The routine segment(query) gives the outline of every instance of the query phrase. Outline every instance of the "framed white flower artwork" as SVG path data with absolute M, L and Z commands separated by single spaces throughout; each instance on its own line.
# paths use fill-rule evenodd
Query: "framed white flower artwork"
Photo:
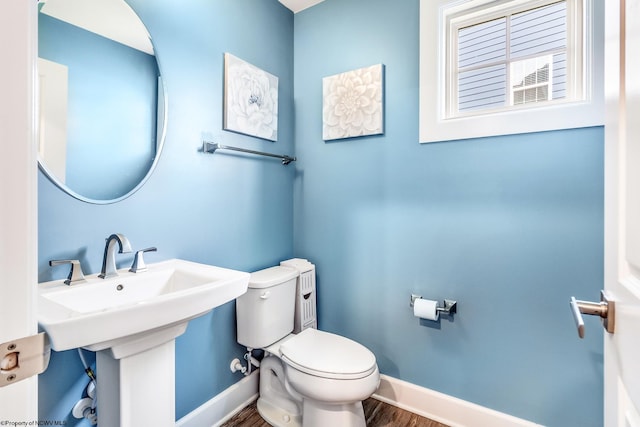
M 224 53 L 224 112 L 223 129 L 273 141 L 277 141 L 278 131 L 278 77 L 268 73 L 259 68 L 228 53 Z
M 378 64 L 372 66 L 358 69 L 323 78 L 323 137 L 324 141 L 331 140 L 372 135 L 383 134 L 384 108 L 383 96 L 384 64 Z

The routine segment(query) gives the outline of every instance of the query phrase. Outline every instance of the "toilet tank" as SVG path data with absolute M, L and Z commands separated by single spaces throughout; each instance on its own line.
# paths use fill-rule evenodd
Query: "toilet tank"
M 281 339 L 293 331 L 294 325 L 294 315 L 296 284 L 299 273 L 297 269 L 284 266 L 276 266 L 251 273 L 247 292 L 236 299 L 237 338 L 237 342 L 248 348 L 263 348 Z

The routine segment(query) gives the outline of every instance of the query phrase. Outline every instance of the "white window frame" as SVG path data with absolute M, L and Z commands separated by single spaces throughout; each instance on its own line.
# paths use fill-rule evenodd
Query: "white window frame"
M 578 10 L 577 23 L 569 23 L 568 27 L 574 32 L 573 37 L 582 43 L 580 63 L 584 72 L 584 79 L 574 78 L 574 87 L 566 87 L 569 94 L 567 101 L 536 104 L 527 104 L 496 110 L 476 112 L 452 116 L 449 102 L 453 85 L 448 84 L 451 56 L 447 47 L 452 28 L 448 24 L 452 18 L 466 11 L 470 14 L 485 13 L 487 9 L 511 3 L 517 6 L 527 3 L 534 7 L 544 2 L 539 0 L 420 0 L 420 88 L 419 137 L 421 143 L 554 130 L 604 125 L 604 78 L 603 67 L 604 45 L 604 12 L 602 0 L 567 0 L 569 10 Z

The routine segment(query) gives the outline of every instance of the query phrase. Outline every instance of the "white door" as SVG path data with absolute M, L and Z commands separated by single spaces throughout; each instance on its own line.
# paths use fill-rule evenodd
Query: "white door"
M 0 71 L 0 173 L 0 343 L 35 334 L 37 330 L 35 295 L 37 279 L 37 205 L 36 183 L 37 173 L 33 100 L 36 41 L 36 1 L 3 0 L 0 16 L 0 52 L 2 56 Z M 37 376 L 0 388 L 0 421 L 28 422 L 37 420 Z M 0 376 L 4 382 L 8 376 Z
M 640 19 L 640 0 L 606 0 L 605 84 L 607 111 L 605 136 L 605 287 L 612 299 L 616 301 L 615 316 L 615 330 L 613 334 L 605 333 L 605 427 L 640 427 L 640 159 Z

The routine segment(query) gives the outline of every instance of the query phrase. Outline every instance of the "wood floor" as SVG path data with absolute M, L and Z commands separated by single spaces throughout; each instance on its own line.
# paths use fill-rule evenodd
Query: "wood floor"
M 448 427 L 445 425 L 428 419 L 385 403 L 373 398 L 369 398 L 363 402 L 363 406 L 367 424 L 368 427 Z M 220 427 L 269 427 L 270 425 L 260 417 L 257 411 L 255 401 Z

